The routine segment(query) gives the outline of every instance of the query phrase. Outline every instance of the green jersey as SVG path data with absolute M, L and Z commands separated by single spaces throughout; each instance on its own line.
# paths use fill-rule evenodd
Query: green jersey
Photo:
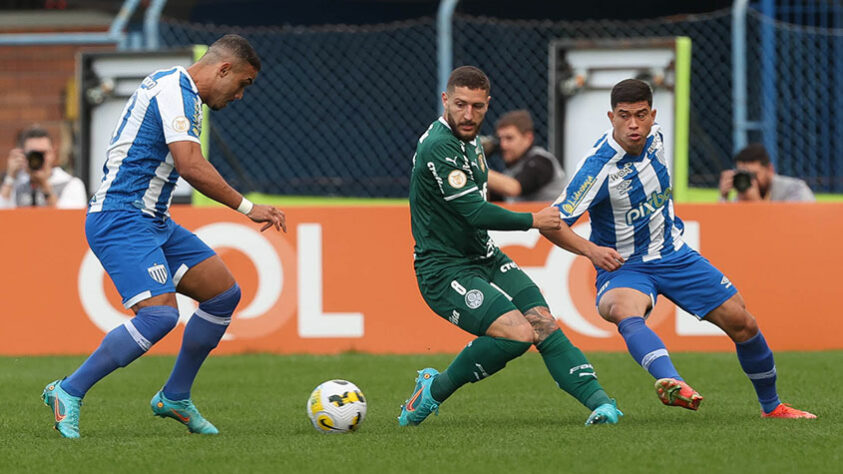
M 488 168 L 482 147 L 476 139 L 469 142 L 462 141 L 454 135 L 444 118 L 440 118 L 420 137 L 414 157 L 409 196 L 412 231 L 415 241 L 414 251 L 417 269 L 438 263 L 482 260 L 492 256 L 496 248 L 486 230 L 526 230 L 532 226 L 532 215 L 528 213 L 515 213 L 486 202 Z

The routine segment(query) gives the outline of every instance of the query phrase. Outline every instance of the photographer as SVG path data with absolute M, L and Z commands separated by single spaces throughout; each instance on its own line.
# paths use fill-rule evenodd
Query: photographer
M 485 153 L 492 154 L 499 148 L 507 169 L 500 173 L 490 169 L 488 179 L 489 201 L 496 201 L 505 199 L 510 202 L 519 201 L 554 201 L 565 184 L 565 174 L 557 158 L 543 148 L 534 145 L 534 125 L 529 112 L 525 110 L 513 110 L 501 116 L 495 125 L 497 140 L 481 137 Z
M 87 207 L 87 196 L 84 184 L 80 179 L 72 176 L 56 164 L 56 154 L 51 137 L 46 130 L 38 126 L 32 126 L 19 134 L 18 143 L 19 147 L 11 150 L 8 157 L 6 175 L 0 186 L 0 208 L 30 207 L 83 208 Z
M 735 156 L 736 169 L 726 170 L 721 173 L 719 188 L 721 202 L 729 201 L 729 194 L 733 188 L 737 192 L 735 201 L 740 202 L 760 201 L 764 200 L 769 201 L 813 202 L 815 197 L 805 181 L 800 179 L 776 174 L 768 154 L 763 145 L 756 143 L 748 145 Z

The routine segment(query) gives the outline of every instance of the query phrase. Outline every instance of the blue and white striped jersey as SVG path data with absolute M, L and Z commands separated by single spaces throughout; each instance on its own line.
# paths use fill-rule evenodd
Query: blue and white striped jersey
M 630 156 L 613 138 L 611 129 L 594 146 L 587 157 L 580 161 L 571 180 L 554 204 L 560 211 L 565 222 L 570 226 L 585 212 L 589 212 L 591 223 L 591 241 L 598 245 L 615 248 L 626 261 L 650 261 L 665 257 L 683 246 L 682 236 L 684 225 L 674 212 L 669 171 L 664 155 L 662 134 L 658 125 L 654 125 L 646 140 L 644 150 L 640 156 Z
M 178 66 L 170 69 L 157 71 L 146 77 L 127 103 L 111 139 L 103 169 L 103 178 L 99 188 L 91 200 L 88 212 L 96 212 L 112 210 L 137 210 L 156 217 L 168 217 L 173 189 L 179 177 L 167 144 L 179 141 L 191 141 L 199 143 L 202 118 L 202 104 L 196 85 L 184 67 Z

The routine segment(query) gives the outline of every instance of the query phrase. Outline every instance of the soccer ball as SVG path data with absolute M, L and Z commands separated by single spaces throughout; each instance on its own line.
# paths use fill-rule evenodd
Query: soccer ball
M 315 388 L 308 399 L 307 408 L 307 414 L 316 430 L 323 433 L 342 433 L 356 431 L 364 420 L 367 410 L 367 404 L 363 394 L 357 386 L 349 381 L 336 379 L 324 382 Z

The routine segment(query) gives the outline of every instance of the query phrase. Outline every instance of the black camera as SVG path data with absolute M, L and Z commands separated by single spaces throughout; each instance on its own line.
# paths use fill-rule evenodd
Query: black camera
M 44 153 L 40 151 L 36 150 L 31 150 L 26 153 L 26 157 L 28 164 L 30 170 L 35 171 L 40 170 L 44 165 Z
M 752 181 L 755 177 L 754 173 L 745 170 L 737 169 L 733 176 L 733 185 L 735 189 L 739 192 L 744 192 L 752 186 Z

